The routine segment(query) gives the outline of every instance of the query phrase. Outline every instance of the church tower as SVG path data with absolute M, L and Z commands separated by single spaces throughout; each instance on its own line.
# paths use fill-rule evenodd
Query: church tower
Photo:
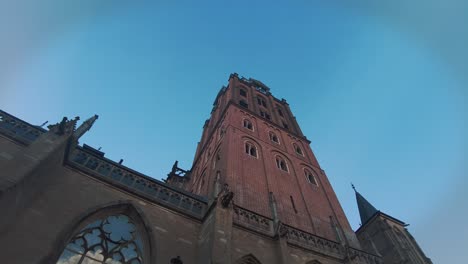
M 214 101 L 211 116 L 204 124 L 202 136 L 195 155 L 190 177 L 178 177 L 175 172 L 169 175 L 168 182 L 174 184 L 196 194 L 215 199 L 224 187 L 232 193 L 234 206 L 258 214 L 274 221 L 277 227 L 281 224 L 333 241 L 342 245 L 359 249 L 360 245 L 340 205 L 332 187 L 309 145 L 310 141 L 304 136 L 286 100 L 274 97 L 267 86 L 258 80 L 241 78 L 236 74 L 231 74 L 228 87 L 222 87 Z M 175 166 L 173 172 L 180 170 Z
M 357 236 L 366 251 L 381 255 L 384 263 L 400 263 L 423 264 L 432 264 L 432 261 L 426 257 L 424 253 L 406 227 L 409 225 L 391 216 L 379 211 L 360 194 L 353 186 L 355 192 L 362 225 L 356 232 Z

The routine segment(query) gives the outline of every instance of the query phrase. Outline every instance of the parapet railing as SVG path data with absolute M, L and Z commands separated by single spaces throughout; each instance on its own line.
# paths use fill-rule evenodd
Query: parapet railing
M 203 217 L 207 209 L 207 201 L 203 198 L 198 196 L 169 186 L 162 182 L 144 175 L 103 157 L 98 156 L 91 153 L 78 146 L 69 153 L 68 164 L 97 178 L 111 183 L 151 200 L 155 202 L 176 210 L 196 217 L 200 219 Z
M 272 219 L 263 216 L 243 208 L 238 206 L 234 205 L 233 211 L 234 209 L 233 219 L 234 223 L 238 225 L 254 231 L 262 233 L 270 236 L 274 236 L 274 224 Z
M 363 251 L 349 247 L 345 247 L 344 245 L 290 226 L 283 224 L 276 228 L 273 220 L 241 207 L 234 205 L 234 209 L 233 220 L 236 225 L 272 237 L 280 236 L 285 238 L 288 244 L 330 256 L 340 259 L 350 258 L 351 263 L 374 264 L 382 264 L 381 258 Z
M 0 111 L 0 132 L 10 138 L 15 140 L 24 145 L 28 145 L 36 139 L 42 134 L 46 132 L 46 130 L 23 121 L 1 110 Z

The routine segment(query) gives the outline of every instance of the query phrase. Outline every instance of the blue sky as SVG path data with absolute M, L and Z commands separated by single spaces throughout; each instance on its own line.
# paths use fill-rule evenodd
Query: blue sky
M 442 3 L 435 1 L 395 1 L 376 4 L 361 0 L 345 6 L 336 1 L 298 1 L 287 4 L 240 1 L 224 3 L 206 1 L 188 2 L 170 1 L 134 3 L 119 1 L 82 1 L 75 3 L 51 0 L 40 1 L 4 1 L 0 2 L 0 90 L 0 108 L 34 124 L 59 121 L 63 116 L 87 118 L 96 113 L 101 116 L 93 129 L 80 141 L 102 149 L 110 159 L 124 159 L 125 165 L 158 179 L 164 178 L 176 158 L 182 167 L 190 168 L 195 149 L 216 94 L 232 72 L 261 80 L 269 86 L 275 96 L 287 99 L 304 133 L 312 142 L 311 147 L 328 175 L 353 228 L 359 227 L 359 218 L 350 182 L 379 209 L 410 224 L 409 229 L 434 263 L 463 263 L 467 256 L 463 250 L 468 244 L 468 230 L 464 225 L 468 219 L 467 188 L 467 90 L 468 31 L 466 25 L 467 4 L 455 0 Z

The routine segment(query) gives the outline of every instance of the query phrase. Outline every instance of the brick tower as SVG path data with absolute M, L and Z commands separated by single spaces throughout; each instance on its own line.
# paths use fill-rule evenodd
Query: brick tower
M 236 74 L 231 74 L 228 86 L 221 89 L 215 99 L 210 117 L 204 124 L 202 136 L 196 151 L 190 177 L 169 177 L 168 181 L 174 183 L 193 193 L 215 199 L 224 187 L 233 193 L 233 205 L 273 220 L 275 228 L 286 225 L 343 245 L 359 249 L 360 245 L 341 207 L 324 171 L 320 167 L 314 154 L 309 145 L 310 141 L 304 136 L 286 100 L 274 97 L 267 86 L 258 80 L 241 78 Z

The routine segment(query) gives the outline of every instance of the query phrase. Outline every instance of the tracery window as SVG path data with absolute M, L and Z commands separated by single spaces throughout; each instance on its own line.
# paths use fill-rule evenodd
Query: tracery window
M 253 126 L 251 121 L 247 119 L 244 119 L 243 122 L 243 127 L 253 131 Z
M 58 260 L 57 264 L 143 264 L 142 239 L 137 230 L 136 224 L 127 216 L 122 214 L 117 214 L 104 217 L 94 221 L 83 228 L 71 239 Z
M 245 153 L 249 155 L 257 158 L 258 157 L 257 155 L 257 151 L 256 147 L 252 144 L 248 142 L 246 142 L 245 145 Z
M 276 158 L 276 164 L 278 168 L 282 170 L 287 172 L 289 171 L 288 168 L 286 161 L 282 158 L 278 156 Z
M 270 140 L 274 142 L 279 144 L 279 140 L 276 134 L 275 133 L 270 131 L 269 134 Z

